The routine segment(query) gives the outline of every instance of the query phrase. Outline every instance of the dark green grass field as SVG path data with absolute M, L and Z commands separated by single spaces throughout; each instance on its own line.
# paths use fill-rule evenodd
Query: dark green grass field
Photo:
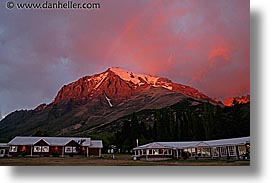
M 141 160 L 133 161 L 130 155 L 119 155 L 115 155 L 115 159 L 113 160 L 110 155 L 105 155 L 101 158 L 97 158 L 75 157 L 63 157 L 65 158 L 57 157 L 20 157 L 4 158 L 0 158 L 0 166 L 249 166 L 251 161 L 237 161 L 215 160 L 171 160 L 153 161 Z

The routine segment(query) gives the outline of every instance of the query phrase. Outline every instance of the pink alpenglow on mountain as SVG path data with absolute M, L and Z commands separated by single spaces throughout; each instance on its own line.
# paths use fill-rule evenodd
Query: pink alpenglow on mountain
M 54 103 L 65 102 L 71 100 L 80 101 L 84 102 L 103 96 L 108 102 L 111 107 L 116 103 L 119 103 L 120 101 L 128 99 L 136 94 L 151 88 L 161 88 L 183 94 L 196 99 L 200 99 L 216 103 L 216 101 L 192 87 L 176 83 L 174 83 L 170 80 L 166 78 L 158 77 L 147 74 L 138 74 L 116 67 L 112 67 L 104 72 L 90 76 L 86 76 L 68 85 L 64 85 L 58 93 L 54 100 Z
M 250 102 L 250 95 L 245 95 L 247 96 L 238 97 L 234 97 L 228 98 L 224 100 L 224 105 L 227 106 L 233 106 L 234 99 L 240 104 L 245 104 Z

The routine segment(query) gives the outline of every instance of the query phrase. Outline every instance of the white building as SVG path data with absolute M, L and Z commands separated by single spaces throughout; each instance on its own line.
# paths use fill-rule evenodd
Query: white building
M 246 159 L 250 159 L 250 137 L 240 137 L 242 138 L 222 139 L 218 140 L 200 141 L 173 142 L 154 142 L 137 147 L 133 149 L 134 153 L 134 159 L 168 159 L 172 158 L 179 159 L 197 158 L 212 159 L 217 158 Z

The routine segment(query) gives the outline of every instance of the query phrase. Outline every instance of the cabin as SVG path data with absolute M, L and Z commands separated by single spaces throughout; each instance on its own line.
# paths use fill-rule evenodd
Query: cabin
M 7 143 L 0 143 L 0 157 L 4 157 L 8 155 L 9 147 Z
M 101 157 L 101 150 L 103 147 L 102 140 L 91 140 L 90 138 L 78 137 L 29 137 L 17 136 L 8 143 L 8 152 L 9 156 L 16 156 L 45 157 L 64 157 L 68 156 L 70 157 L 74 156 L 97 157 Z
M 200 141 L 173 142 L 154 142 L 137 147 L 133 149 L 134 154 L 133 157 L 135 159 L 154 159 L 158 160 L 171 159 L 193 159 L 191 158 L 198 159 L 237 159 L 235 160 L 244 159 L 250 159 L 250 137 L 243 137 L 239 138 L 223 139 L 218 140 Z

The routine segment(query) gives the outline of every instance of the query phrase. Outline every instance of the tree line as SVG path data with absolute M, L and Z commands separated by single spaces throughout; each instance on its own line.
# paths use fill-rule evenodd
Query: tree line
M 234 103 L 234 106 L 221 108 L 221 107 L 207 103 L 203 103 L 198 106 L 188 107 L 189 108 L 179 107 L 171 107 L 154 110 L 154 121 L 150 124 L 145 124 L 143 120 L 139 121 L 136 113 L 133 113 L 130 120 L 125 120 L 121 130 L 114 134 L 114 142 L 122 151 L 128 151 L 137 146 L 136 138 L 140 145 L 155 141 L 190 141 L 205 140 L 229 138 L 241 137 L 250 135 L 249 104 L 242 104 Z
M 249 104 L 240 104 L 236 100 L 232 107 L 222 107 L 208 103 L 204 103 L 192 106 L 187 106 L 181 103 L 174 106 L 159 109 L 155 109 L 152 111 L 153 117 L 152 121 L 145 123 L 143 119 L 139 119 L 141 115 L 149 116 L 142 111 L 137 113 L 134 113 L 124 121 L 120 130 L 114 133 L 102 134 L 90 134 L 83 135 L 95 139 L 103 140 L 104 147 L 103 149 L 103 153 L 107 152 L 111 145 L 115 145 L 121 152 L 130 152 L 130 150 L 138 145 L 142 145 L 147 143 L 159 141 L 199 141 L 217 139 L 241 137 L 250 135 L 250 119 Z M 36 136 L 49 136 L 48 131 L 37 129 L 33 135 Z

